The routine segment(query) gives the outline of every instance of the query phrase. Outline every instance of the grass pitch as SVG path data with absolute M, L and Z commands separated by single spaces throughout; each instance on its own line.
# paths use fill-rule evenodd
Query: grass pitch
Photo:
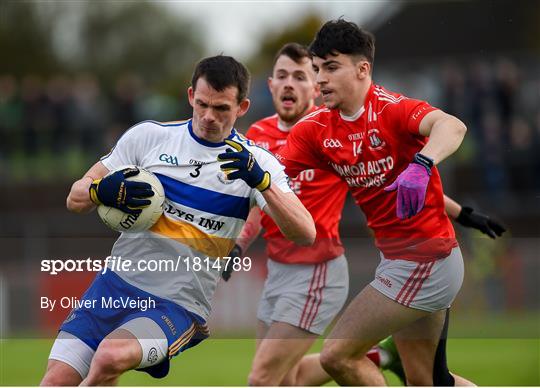
M 452 339 L 448 342 L 448 359 L 451 370 L 473 381 L 479 385 L 501 386 L 514 385 L 540 386 L 540 339 Z M 173 359 L 170 374 L 164 379 L 156 380 L 144 373 L 133 371 L 127 373 L 120 379 L 120 385 L 149 386 L 153 385 L 224 386 L 245 386 L 255 345 L 253 339 L 210 339 Z M 44 372 L 49 351 L 53 341 L 41 339 L 9 339 L 0 342 L 0 385 L 37 385 Z M 392 373 L 386 373 L 388 381 L 391 385 L 400 385 L 398 380 Z M 318 341 L 312 350 L 317 351 L 322 346 L 322 341 Z

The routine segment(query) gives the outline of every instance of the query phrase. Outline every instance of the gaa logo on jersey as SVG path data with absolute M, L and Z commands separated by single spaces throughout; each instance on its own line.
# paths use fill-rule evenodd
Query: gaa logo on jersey
M 223 171 L 219 171 L 217 174 L 217 177 L 220 182 L 227 185 L 230 184 L 234 183 L 234 180 L 229 180 L 226 175 Z
M 370 150 L 379 150 L 383 148 L 386 144 L 384 140 L 383 140 L 379 137 L 380 133 L 381 132 L 377 129 L 370 129 L 368 132 L 369 146 Z
M 169 155 L 165 153 L 164 153 L 159 156 L 159 160 L 172 165 L 179 166 L 177 157 L 172 155 Z
M 326 138 L 328 139 L 324 139 L 323 144 L 324 147 L 327 148 L 341 148 L 343 147 L 341 142 L 337 139 L 331 139 Z

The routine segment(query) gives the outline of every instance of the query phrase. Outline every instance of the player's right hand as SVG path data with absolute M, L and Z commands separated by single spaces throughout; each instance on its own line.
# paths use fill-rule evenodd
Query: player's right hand
M 226 262 L 226 266 L 221 275 L 222 279 L 227 282 L 230 278 L 233 272 L 233 261 L 235 257 L 242 257 L 243 251 L 242 253 L 242 249 L 239 245 L 235 244 L 229 255 L 231 258 L 227 264 Z
M 129 214 L 139 214 L 143 208 L 149 206 L 151 201 L 145 198 L 153 197 L 154 193 L 148 183 L 143 182 L 129 181 L 125 179 L 139 174 L 139 168 L 126 168 L 112 174 L 93 181 L 89 189 L 90 199 L 97 205 L 102 205 L 113 207 Z

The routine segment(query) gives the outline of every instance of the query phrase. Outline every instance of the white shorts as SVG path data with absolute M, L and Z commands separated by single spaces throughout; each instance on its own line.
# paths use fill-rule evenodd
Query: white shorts
M 375 278 L 370 285 L 389 298 L 405 306 L 429 312 L 433 312 L 448 308 L 454 300 L 462 285 L 464 273 L 463 259 L 459 247 L 454 247 L 448 257 L 441 259 L 422 263 L 400 259 L 392 260 L 387 259 L 381 254 L 381 261 L 376 270 Z
M 334 259 L 316 265 L 294 264 L 285 264 L 269 259 L 267 264 L 268 272 L 258 309 L 257 318 L 269 325 L 274 322 L 285 322 L 315 334 L 321 335 L 339 312 L 347 299 L 349 283 L 348 266 L 346 256 L 342 255 Z
M 168 346 L 166 337 L 159 325 L 149 318 L 145 317 L 140 317 L 129 321 L 117 328 L 120 329 L 125 329 L 135 336 L 141 346 L 143 355 L 140 364 L 135 369 L 146 368 L 157 364 L 164 360 L 168 354 Z M 49 359 L 61 361 L 69 365 L 76 370 L 83 379 L 87 377 L 95 351 L 83 341 L 70 333 L 60 331 L 54 343 L 49 356 Z

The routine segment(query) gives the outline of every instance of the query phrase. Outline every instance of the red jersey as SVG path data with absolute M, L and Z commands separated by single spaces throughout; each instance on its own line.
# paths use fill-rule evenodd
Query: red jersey
M 280 150 L 278 157 L 286 167 L 286 172 L 293 177 L 303 170 L 309 168 L 319 168 L 331 171 L 347 183 L 356 202 L 365 213 L 368 225 L 374 232 L 377 246 L 388 259 L 400 259 L 423 261 L 446 257 L 457 244 L 453 227 L 445 211 L 441 179 L 437 170 L 433 168 L 426 195 L 424 208 L 417 215 L 402 221 L 396 216 L 396 201 L 397 191 L 385 192 L 384 188 L 393 182 L 412 160 L 415 153 L 422 149 L 428 139 L 419 133 L 419 124 L 426 114 L 437 109 L 423 101 L 411 99 L 399 94 L 387 91 L 379 86 L 372 84 L 366 96 L 365 104 L 356 118 L 345 117 L 337 110 L 322 108 L 300 120 L 292 130 L 286 146 Z
M 341 215 L 348 189 L 347 184 L 331 172 L 318 169 L 308 169 L 299 173 L 297 177 L 290 181 L 290 186 L 313 217 L 317 233 L 316 241 L 310 248 L 297 245 L 285 238 L 275 223 L 270 217 L 263 213 L 261 222 L 266 231 L 263 236 L 267 242 L 267 253 L 270 258 L 279 262 L 291 264 L 314 264 L 326 261 L 343 254 L 344 250 L 340 240 L 338 228 Z M 278 118 L 277 114 L 255 122 L 248 130 L 246 137 L 258 145 L 273 153 L 279 151 L 287 142 L 289 132 L 278 128 Z

